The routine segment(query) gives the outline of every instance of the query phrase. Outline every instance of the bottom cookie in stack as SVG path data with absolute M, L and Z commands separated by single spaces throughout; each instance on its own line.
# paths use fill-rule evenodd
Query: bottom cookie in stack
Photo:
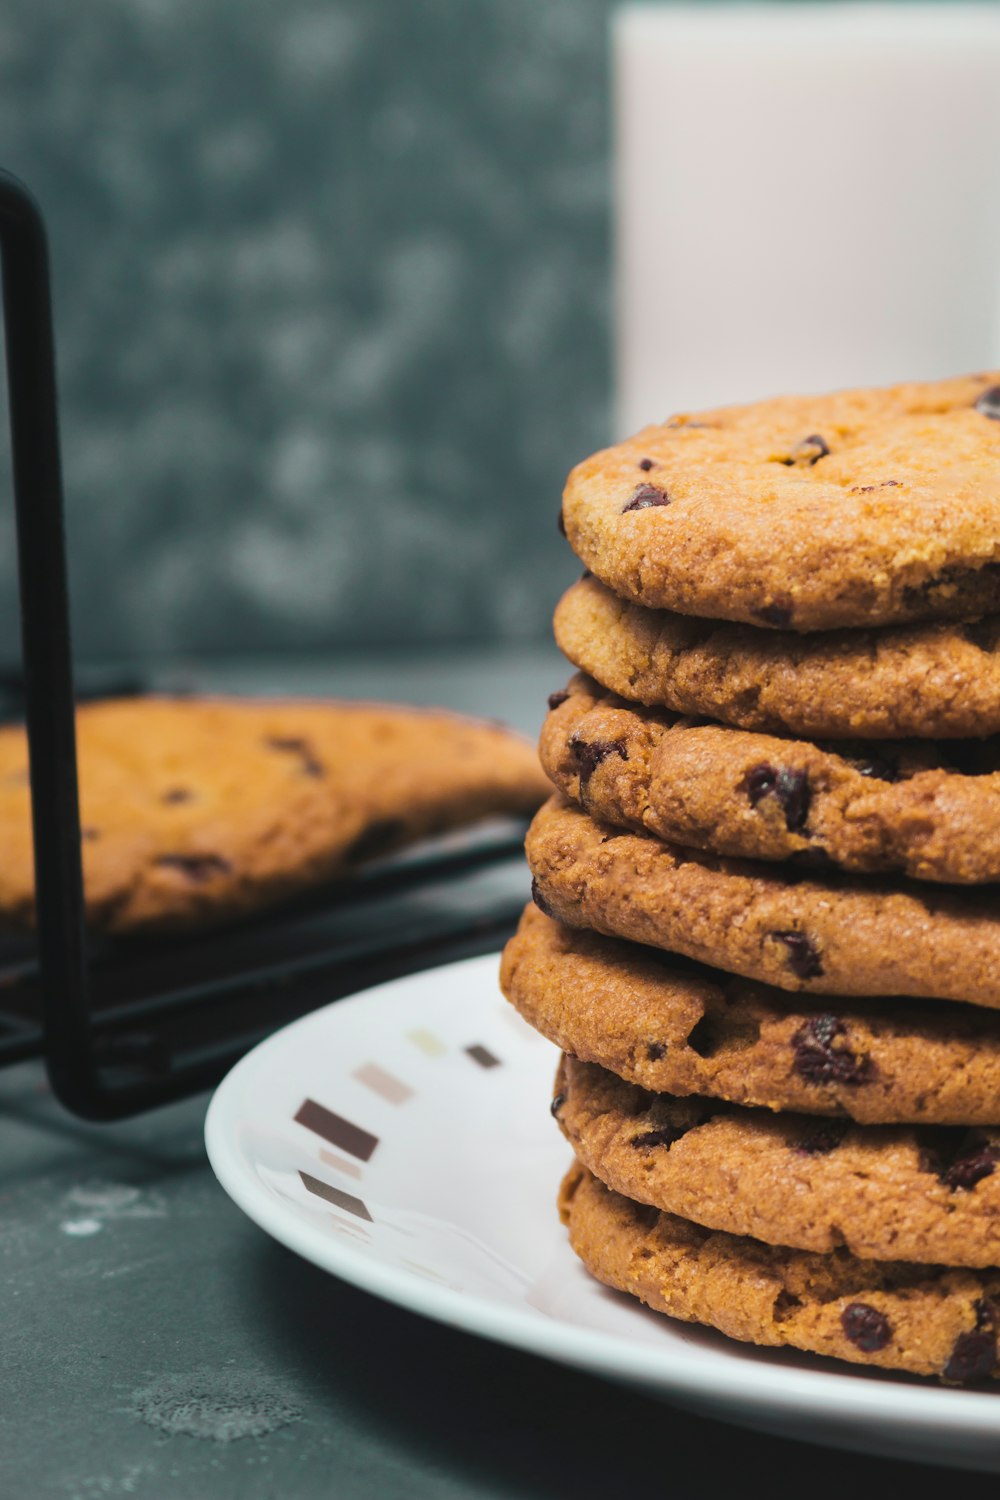
M 682 1218 L 633 1201 L 609 1189 L 577 1162 L 563 1180 L 558 1204 L 574 1250 L 595 1278 L 677 1319 L 708 1325 L 735 1339 L 766 1346 L 785 1346 L 849 1361 L 925 1375 L 958 1385 L 998 1375 L 996 1307 L 1000 1298 L 1000 1273 L 950 1269 L 895 1261 L 863 1260 L 842 1249 L 826 1255 L 768 1245 L 747 1237 L 709 1230 Z
M 552 1109 L 578 1160 L 563 1185 L 560 1204 L 573 1247 L 596 1277 L 669 1314 L 757 1344 L 782 1345 L 962 1384 L 996 1375 L 1000 1296 L 1000 1131 L 996 1129 L 1000 1015 L 975 1007 L 901 1001 L 847 1004 L 783 993 L 650 949 L 562 926 L 530 906 L 504 956 L 501 985 L 523 1016 L 565 1050 Z

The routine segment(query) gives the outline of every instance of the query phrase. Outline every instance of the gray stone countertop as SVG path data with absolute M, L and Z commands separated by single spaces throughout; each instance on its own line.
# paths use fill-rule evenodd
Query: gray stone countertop
M 3 1299 L 0 1418 L 0 1495 L 76 1500 L 131 1496 L 144 1500 L 262 1500 L 266 1497 L 333 1497 L 337 1500 L 587 1497 L 670 1493 L 698 1497 L 756 1490 L 790 1498 L 889 1493 L 920 1479 L 949 1484 L 943 1472 L 810 1448 L 697 1418 L 598 1380 L 425 1321 L 343 1284 L 270 1241 L 223 1194 L 206 1163 L 202 1136 L 205 1095 L 112 1127 L 84 1124 L 67 1115 L 49 1096 L 41 1067 L 27 1063 L 0 1074 L 0 1282 Z M 446 703 L 537 728 L 545 693 L 566 676 L 552 649 L 516 654 L 485 653 L 344 662 L 218 664 L 195 674 L 201 686 L 264 691 L 331 691 Z M 964 1473 L 959 1480 L 965 1496 L 993 1494 L 995 1479 Z

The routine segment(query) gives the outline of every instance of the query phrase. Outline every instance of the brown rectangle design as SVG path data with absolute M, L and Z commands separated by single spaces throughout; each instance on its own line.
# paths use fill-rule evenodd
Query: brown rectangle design
M 393 1104 L 401 1104 L 413 1097 L 414 1091 L 411 1087 L 374 1063 L 368 1062 L 354 1071 L 353 1077 L 382 1098 Z
M 466 1053 L 484 1069 L 489 1069 L 500 1065 L 500 1060 L 485 1047 L 481 1044 L 473 1044 L 465 1048 Z
M 298 1122 L 324 1139 L 330 1144 L 365 1162 L 369 1161 L 378 1143 L 378 1137 L 362 1129 L 310 1099 L 306 1099 L 300 1107 L 294 1118 Z
M 337 1207 L 369 1222 L 373 1222 L 371 1214 L 362 1200 L 314 1177 L 300 1169 L 299 1174 L 302 1183 L 309 1192 Z

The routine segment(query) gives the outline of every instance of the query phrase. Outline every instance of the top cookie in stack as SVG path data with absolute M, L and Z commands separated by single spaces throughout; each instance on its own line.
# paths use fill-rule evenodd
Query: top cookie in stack
M 578 465 L 566 485 L 561 524 L 588 571 L 558 604 L 556 640 L 581 673 L 550 700 L 540 759 L 558 794 L 537 815 L 526 842 L 536 904 L 504 954 L 504 992 L 531 1022 L 567 1050 L 552 1108 L 577 1157 L 560 1202 L 574 1246 L 595 1275 L 663 1310 L 743 1337 L 961 1381 L 998 1374 L 1000 1236 L 966 1226 L 991 1223 L 1000 1194 L 1000 1100 L 991 1083 L 958 1098 L 954 1070 L 986 1070 L 1000 1039 L 1000 927 L 992 894 L 972 888 L 1000 879 L 1000 757 L 986 736 L 1000 733 L 1000 371 L 947 381 L 765 402 L 676 417 Z M 830 1130 L 833 1115 L 864 1123 Z
M 1000 418 L 1000 371 L 976 376 L 820 397 L 784 398 L 676 417 L 577 465 L 568 479 L 562 511 L 567 540 L 587 567 L 625 600 L 687 614 L 800 631 L 970 617 L 1000 605 L 1000 574 L 988 565 L 1000 562 L 1000 491 L 997 480 L 997 431 L 989 425 Z

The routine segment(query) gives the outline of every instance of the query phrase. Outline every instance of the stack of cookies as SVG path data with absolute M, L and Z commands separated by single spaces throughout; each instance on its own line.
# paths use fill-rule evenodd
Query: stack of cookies
M 564 1050 L 552 1109 L 576 1156 L 559 1201 L 574 1249 L 595 1276 L 664 1312 L 761 1345 L 781 1345 L 961 1383 L 1000 1376 L 1000 754 L 1000 610 L 1000 372 L 947 381 L 767 402 L 676 417 L 586 461 L 570 475 L 561 516 L 568 540 L 589 571 L 558 604 L 555 636 L 580 674 L 552 698 L 541 741 L 541 762 L 558 792 L 537 815 L 526 842 L 535 899 L 503 956 L 503 990 L 523 1015 Z

